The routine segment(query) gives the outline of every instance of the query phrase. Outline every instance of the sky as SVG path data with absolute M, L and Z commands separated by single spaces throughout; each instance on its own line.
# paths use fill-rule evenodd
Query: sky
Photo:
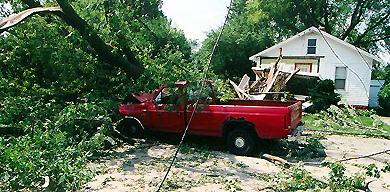
M 206 38 L 207 32 L 213 29 L 216 29 L 223 24 L 225 18 L 227 13 L 227 8 L 229 4 L 230 0 L 163 0 L 162 10 L 166 16 L 172 20 L 173 27 L 183 30 L 187 38 L 201 42 Z

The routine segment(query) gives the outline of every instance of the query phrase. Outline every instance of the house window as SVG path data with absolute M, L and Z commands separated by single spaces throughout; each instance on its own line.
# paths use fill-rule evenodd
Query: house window
M 316 54 L 316 39 L 308 39 L 308 41 L 307 54 Z
M 311 73 L 312 71 L 312 63 L 295 63 L 295 69 L 300 69 L 299 73 L 300 72 L 306 72 Z
M 335 76 L 335 89 L 340 90 L 345 90 L 346 81 L 346 77 L 347 73 L 346 67 L 336 67 Z

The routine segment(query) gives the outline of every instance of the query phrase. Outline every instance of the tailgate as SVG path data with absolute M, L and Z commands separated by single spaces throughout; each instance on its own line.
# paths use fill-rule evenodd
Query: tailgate
M 291 129 L 295 129 L 298 125 L 301 120 L 302 116 L 302 103 L 299 101 L 298 100 L 295 104 L 291 105 L 288 107 L 290 119 L 290 121 L 288 122 L 291 127 Z

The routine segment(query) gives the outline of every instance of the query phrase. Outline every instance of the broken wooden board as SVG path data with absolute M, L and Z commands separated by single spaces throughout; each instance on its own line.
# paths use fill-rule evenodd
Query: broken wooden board
M 282 91 L 286 86 L 286 85 L 291 78 L 299 72 L 299 68 L 291 71 L 285 71 L 284 67 L 284 63 L 280 63 L 278 69 L 274 72 L 269 68 L 263 68 L 253 67 L 252 69 L 257 77 L 255 82 L 249 83 L 250 78 L 246 75 L 244 75 L 239 85 L 237 85 L 233 82 L 229 82 L 232 84 L 240 99 L 245 100 L 264 100 L 268 95 L 273 94 L 286 94 Z M 277 99 L 279 96 L 277 96 L 273 99 Z M 273 75 L 269 75 L 270 73 L 274 73 Z M 271 77 L 271 79 L 267 79 Z
M 245 100 L 250 97 L 249 94 L 245 93 L 245 90 L 240 88 L 240 87 L 233 82 L 234 81 L 229 80 L 229 81 L 232 85 L 238 96 L 239 96 L 240 100 Z

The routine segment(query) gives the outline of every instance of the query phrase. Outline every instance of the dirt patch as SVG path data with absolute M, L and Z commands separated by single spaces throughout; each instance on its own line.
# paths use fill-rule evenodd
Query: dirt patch
M 258 157 L 246 157 L 231 155 L 224 151 L 219 151 L 211 150 L 202 146 L 194 145 L 190 143 L 185 145 L 179 154 L 177 161 L 168 178 L 164 186 L 163 191 L 255 191 L 269 187 L 272 183 L 268 182 L 274 175 L 281 172 L 283 168 Z M 175 149 L 175 145 L 163 143 L 153 140 L 140 140 L 133 146 L 126 145 L 107 154 L 98 161 L 90 164 L 90 166 L 100 172 L 91 182 L 87 183 L 82 191 L 155 191 L 160 182 L 169 163 L 169 161 Z M 371 154 L 383 150 L 390 149 L 390 141 L 383 139 L 351 137 L 341 136 L 330 136 L 325 139 L 320 140 L 327 157 L 319 160 L 329 160 L 333 161 L 351 157 L 354 157 Z M 348 175 L 363 171 L 362 167 L 374 163 L 380 168 L 384 166 L 384 163 L 390 161 L 389 154 L 383 154 L 372 157 L 343 162 L 346 166 Z M 390 190 L 390 173 L 383 173 L 379 179 L 371 178 L 376 181 L 370 184 L 370 188 L 376 191 L 381 191 Z M 313 176 L 319 179 L 323 179 L 327 177 L 330 170 L 317 164 L 309 164 L 313 161 L 306 161 L 304 168 L 314 175 Z

